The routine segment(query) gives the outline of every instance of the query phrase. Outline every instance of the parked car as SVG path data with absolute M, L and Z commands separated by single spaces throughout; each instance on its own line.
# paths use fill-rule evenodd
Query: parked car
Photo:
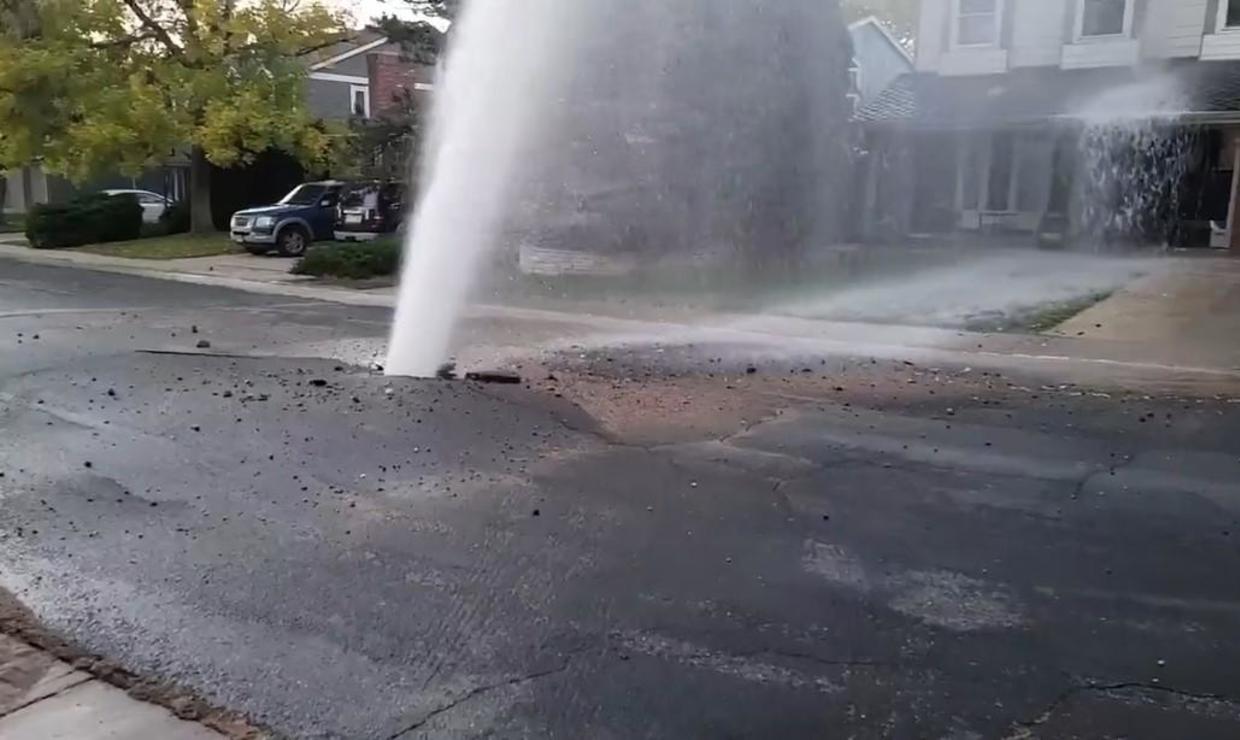
M 405 205 L 404 201 L 405 189 L 402 183 L 373 180 L 351 183 L 343 190 L 334 231 L 335 239 L 342 241 L 364 241 L 374 239 L 382 235 L 396 232 L 403 220 Z
M 232 216 L 230 227 L 231 238 L 253 254 L 260 254 L 275 250 L 282 256 L 301 256 L 313 241 L 332 239 L 339 199 L 344 183 L 337 181 L 302 183 L 274 205 L 240 210 Z
M 175 201 L 163 195 L 151 191 L 136 189 L 110 189 L 101 191 L 108 196 L 129 195 L 135 197 L 142 209 L 144 223 L 158 223 L 162 215 Z

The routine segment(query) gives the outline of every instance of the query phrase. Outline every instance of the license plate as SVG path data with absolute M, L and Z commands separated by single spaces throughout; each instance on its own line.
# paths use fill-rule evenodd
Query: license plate
M 244 235 L 238 235 L 234 234 L 232 237 L 232 240 L 237 243 L 244 243 Z
M 345 214 L 345 223 L 350 224 L 360 224 L 363 220 L 361 214 Z

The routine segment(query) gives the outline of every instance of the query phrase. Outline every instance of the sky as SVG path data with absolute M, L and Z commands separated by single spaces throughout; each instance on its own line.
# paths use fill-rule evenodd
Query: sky
M 359 25 L 363 25 L 375 17 L 385 14 L 390 14 L 405 18 L 412 18 L 414 14 L 410 11 L 408 3 L 401 0 L 332 0 L 336 6 L 350 11 Z

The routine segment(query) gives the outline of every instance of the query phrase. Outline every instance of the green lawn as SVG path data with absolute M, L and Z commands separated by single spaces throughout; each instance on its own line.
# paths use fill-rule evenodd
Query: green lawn
M 213 256 L 241 252 L 240 247 L 233 243 L 225 233 L 205 235 L 184 234 L 146 238 L 130 241 L 90 245 L 77 248 L 76 251 L 119 257 L 161 260 Z
M 0 233 L 23 233 L 25 229 L 25 218 L 24 214 L 6 214 L 3 221 L 0 224 Z

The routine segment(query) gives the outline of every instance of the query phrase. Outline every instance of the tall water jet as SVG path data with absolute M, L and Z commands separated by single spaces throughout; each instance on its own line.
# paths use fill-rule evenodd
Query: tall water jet
M 453 326 L 487 255 L 521 240 L 639 256 L 643 262 L 690 250 L 732 255 L 751 265 L 793 260 L 808 246 L 837 236 L 841 184 L 848 179 L 847 72 L 851 50 L 837 5 L 831 0 L 526 0 L 470 0 L 458 25 L 437 101 L 423 182 L 429 183 L 411 227 L 387 367 L 393 374 L 430 375 L 449 354 Z
M 471 0 L 453 30 L 454 41 L 436 97 L 419 181 L 428 183 L 408 233 L 399 295 L 386 365 L 388 374 L 430 376 L 447 355 L 453 326 L 464 303 L 480 260 L 495 241 L 503 215 L 514 162 L 540 109 L 525 98 L 541 98 L 540 89 L 551 87 L 557 59 L 550 37 L 554 32 L 555 3 L 544 0 L 516 4 L 507 0 Z

